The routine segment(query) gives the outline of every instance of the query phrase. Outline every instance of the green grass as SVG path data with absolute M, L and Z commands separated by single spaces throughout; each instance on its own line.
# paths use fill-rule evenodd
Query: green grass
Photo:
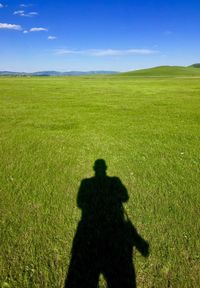
M 128 189 L 130 199 L 126 206 L 129 216 L 140 233 L 151 244 L 151 254 L 147 260 L 137 253 L 134 260 L 137 272 L 138 288 L 163 287 L 198 287 L 200 282 L 199 249 L 199 231 L 200 227 L 199 208 L 200 199 L 199 190 L 199 137 L 200 125 L 199 106 L 200 84 L 199 79 L 151 79 L 111 76 L 110 77 L 12 78 L 0 78 L 0 123 L 1 127 L 0 140 L 1 254 L 0 273 L 2 287 L 13 287 L 17 288 L 30 287 L 62 287 L 69 264 L 71 247 L 77 224 L 80 218 L 80 212 L 76 205 L 76 198 L 79 184 L 82 179 L 93 175 L 92 167 L 95 160 L 104 157 L 108 166 L 108 174 L 118 176 Z
M 144 69 L 126 72 L 124 73 L 120 73 L 119 76 L 134 76 L 153 77 L 192 77 L 197 76 L 195 77 L 200 77 L 200 69 L 192 67 L 176 66 L 159 66 L 157 67 L 150 68 L 148 69 Z

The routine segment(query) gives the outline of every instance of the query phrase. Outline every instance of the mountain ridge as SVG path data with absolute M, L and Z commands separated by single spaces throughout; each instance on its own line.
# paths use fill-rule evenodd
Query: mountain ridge
M 47 70 L 48 71 L 25 72 L 21 72 L 5 71 L 0 71 L 0 76 L 73 76 L 90 75 L 94 75 L 111 74 L 116 74 L 120 72 L 114 71 L 99 70 L 95 71 L 73 71 L 63 72 L 51 70 Z
M 28 72 L 24 72 L 4 71 L 0 71 L 0 76 L 73 76 L 96 75 L 113 75 L 117 74 L 120 76 L 196 76 L 200 75 L 200 63 L 195 63 L 189 66 L 172 66 L 168 65 L 162 66 L 157 66 L 149 68 L 142 69 L 123 72 L 101 70 L 83 71 L 71 71 L 63 72 L 51 70 L 44 71 Z

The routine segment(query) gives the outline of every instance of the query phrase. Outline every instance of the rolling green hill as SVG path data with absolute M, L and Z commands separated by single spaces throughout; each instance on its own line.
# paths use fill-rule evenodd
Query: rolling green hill
M 196 63 L 191 65 L 188 67 L 199 68 L 200 68 L 200 63 Z
M 154 67 L 152 68 L 139 70 L 131 71 L 123 73 L 118 74 L 118 75 L 123 76 L 142 76 L 149 77 L 153 76 L 168 77 L 174 76 L 172 77 L 181 76 L 200 76 L 200 69 L 199 69 L 192 67 L 174 66 L 157 66 L 159 67 Z

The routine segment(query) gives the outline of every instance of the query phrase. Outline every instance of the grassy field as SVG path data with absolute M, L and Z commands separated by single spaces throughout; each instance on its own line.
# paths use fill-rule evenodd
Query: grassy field
M 0 160 L 1 256 L 0 271 L 2 288 L 45 287 L 62 288 L 70 259 L 70 252 L 73 239 L 80 216 L 80 211 L 75 204 L 80 180 L 93 175 L 92 165 L 97 158 L 104 158 L 108 166 L 108 174 L 118 176 L 127 188 L 130 199 L 125 206 L 130 218 L 142 236 L 150 243 L 151 253 L 148 259 L 144 258 L 137 252 L 134 258 L 137 274 L 138 288 L 174 287 L 181 288 L 200 287 L 200 257 L 199 253 L 200 241 L 200 208 L 199 179 L 200 83 L 199 79 L 152 79 L 111 76 L 110 77 L 0 78 Z M 101 277 L 100 287 L 104 287 L 104 281 Z

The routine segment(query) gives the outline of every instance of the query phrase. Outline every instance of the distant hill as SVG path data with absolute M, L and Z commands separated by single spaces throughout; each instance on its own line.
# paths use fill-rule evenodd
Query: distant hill
M 193 64 L 187 67 L 200 68 L 200 63 L 196 63 L 194 64 Z
M 0 71 L 0 76 L 72 76 L 89 75 L 94 75 L 111 74 L 116 74 L 119 72 L 113 71 L 106 71 L 100 70 L 102 71 L 71 71 L 67 72 L 49 71 L 40 71 L 31 73 L 21 72 L 4 71 Z
M 184 66 L 161 66 L 145 69 L 137 70 L 121 73 L 114 71 L 106 71 L 102 70 L 98 71 L 70 71 L 66 72 L 52 71 L 40 71 L 31 73 L 21 72 L 4 71 L 0 71 L 0 76 L 68 76 L 101 75 L 108 75 L 117 74 L 120 76 L 133 76 L 152 77 L 167 77 L 196 76 L 200 76 L 200 63 L 196 63 L 186 67 Z
M 200 69 L 194 68 L 194 66 L 193 65 L 197 65 L 199 64 L 194 64 L 191 66 L 187 67 L 181 66 L 160 66 L 147 69 L 136 70 L 118 74 L 121 76 L 142 76 L 151 77 L 157 76 L 164 77 L 168 77 L 175 76 L 173 77 L 180 76 L 200 76 Z
M 50 71 L 38 71 L 40 72 L 29 73 L 29 75 L 36 76 L 72 76 L 89 75 L 94 75 L 111 74 L 115 74 L 119 72 L 113 71 L 81 71 L 72 71 L 66 72 Z

